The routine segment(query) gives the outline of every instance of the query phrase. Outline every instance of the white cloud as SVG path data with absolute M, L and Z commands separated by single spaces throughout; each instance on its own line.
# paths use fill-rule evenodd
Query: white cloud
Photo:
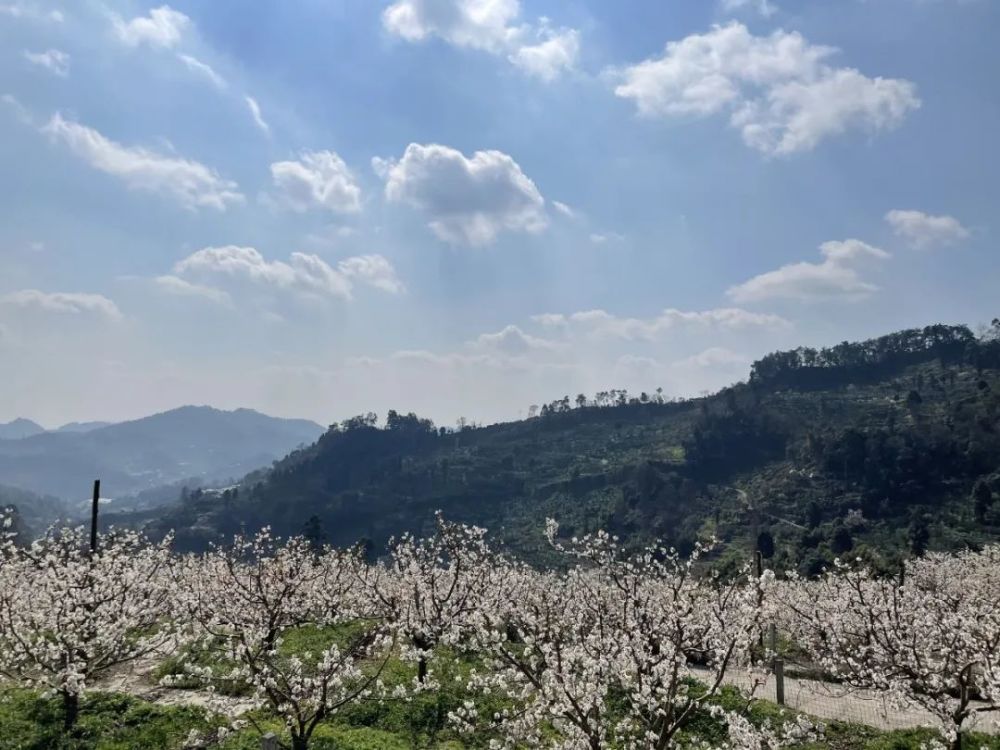
M 617 96 L 633 100 L 640 115 L 658 118 L 706 116 L 729 111 L 731 125 L 740 130 L 747 145 L 769 154 L 787 154 L 812 149 L 823 139 L 856 127 L 874 132 L 896 128 L 908 113 L 921 105 L 913 83 L 899 79 L 870 78 L 851 68 L 834 68 L 824 62 L 837 51 L 833 48 L 811 44 L 797 32 L 774 31 L 770 36 L 753 36 L 743 24 L 734 22 L 724 26 L 716 26 L 707 34 L 695 34 L 667 44 L 664 55 L 615 71 Z
M 527 334 L 516 325 L 508 325 L 498 332 L 481 334 L 467 345 L 474 350 L 497 353 L 510 356 L 521 356 L 533 351 L 552 351 L 560 348 L 558 344 L 549 340 Z
M 547 226 L 543 198 L 534 184 L 510 156 L 499 151 L 478 151 L 468 158 L 455 149 L 436 144 L 424 145 L 410 143 L 400 161 L 373 160 L 373 167 L 386 181 L 385 194 L 388 201 L 409 204 L 428 216 L 430 229 L 441 239 L 454 244 L 483 245 L 493 242 L 501 231 L 539 232 Z
M 546 82 L 553 81 L 566 71 L 573 69 L 579 54 L 580 44 L 578 31 L 573 29 L 562 29 L 555 31 L 546 29 L 541 32 L 541 37 L 535 44 L 525 44 L 517 48 L 509 55 L 509 59 L 514 65 Z
M 378 254 L 369 254 L 347 258 L 339 262 L 337 267 L 340 273 L 351 279 L 356 279 L 382 290 L 394 294 L 405 292 L 405 286 L 398 277 L 394 268 L 388 259 Z
M 879 287 L 864 280 L 853 265 L 869 259 L 882 260 L 889 258 L 889 254 L 883 250 L 858 240 L 850 240 L 825 242 L 819 247 L 824 259 L 821 263 L 802 262 L 785 265 L 776 270 L 761 274 L 727 290 L 727 296 L 737 302 L 752 302 L 770 299 L 782 299 L 800 301 L 812 301 L 838 298 L 845 299 L 858 299 L 878 291 Z
M 219 276 L 252 282 L 269 288 L 298 294 L 314 298 L 351 298 L 351 282 L 343 273 L 331 267 L 318 256 L 296 252 L 292 253 L 288 262 L 267 260 L 254 248 L 229 245 L 220 247 L 207 247 L 192 254 L 175 265 L 174 270 L 176 275 Z
M 552 201 L 553 208 L 559 213 L 569 218 L 575 218 L 576 212 L 568 205 L 559 201 Z
M 56 49 L 50 49 L 42 52 L 33 52 L 25 50 L 23 54 L 26 60 L 32 64 L 46 69 L 60 77 L 65 77 L 69 74 L 70 56 L 66 53 Z
M 102 295 L 85 293 L 43 292 L 35 289 L 27 289 L 0 295 L 0 305 L 27 311 L 40 311 L 45 313 L 75 315 L 89 315 L 114 320 L 119 320 L 123 316 L 116 304 Z
M 252 97 L 248 95 L 245 96 L 245 100 L 254 122 L 259 129 L 266 134 L 270 135 L 270 127 L 267 122 L 263 119 L 258 102 Z
M 384 10 L 382 16 L 383 24 L 387 30 L 411 42 L 422 41 L 431 36 L 437 36 L 454 45 L 497 52 L 505 47 L 511 32 L 511 25 L 520 13 L 519 0 L 398 0 Z
M 181 40 L 184 32 L 191 24 L 190 17 L 165 5 L 150 10 L 148 16 L 140 16 L 127 21 L 116 15 L 112 17 L 113 25 L 119 39 L 128 46 L 135 47 L 146 44 L 152 47 L 168 49 L 176 46 Z
M 778 9 L 770 0 L 722 0 L 720 4 L 721 10 L 725 12 L 739 12 L 750 10 L 755 12 L 764 18 L 768 18 L 777 13 Z
M 44 11 L 35 5 L 22 2 L 15 3 L 0 3 L 0 15 L 5 15 L 17 19 L 23 19 L 61 23 L 65 20 L 63 13 L 57 10 Z
M 970 232 L 954 217 L 947 215 L 931 215 L 915 210 L 903 210 L 895 209 L 888 212 L 885 217 L 895 234 L 903 238 L 913 247 L 922 249 L 937 246 L 951 245 L 970 236 Z
M 519 23 L 521 9 L 518 0 L 396 0 L 382 12 L 382 21 L 386 30 L 411 42 L 421 42 L 434 35 L 455 46 L 480 50 L 499 55 L 504 53 L 512 63 L 526 72 L 547 81 L 553 80 L 565 71 L 573 68 L 579 53 L 579 32 L 573 29 L 552 29 L 547 19 L 543 18 L 535 25 Z
M 313 208 L 320 208 L 343 213 L 355 213 L 361 210 L 361 191 L 353 174 L 339 155 L 331 151 L 306 152 L 297 160 L 271 163 L 272 180 L 279 192 L 278 201 L 296 211 L 303 212 Z
M 831 71 L 816 81 L 789 81 L 772 87 L 768 93 L 766 101 L 748 101 L 732 118 L 733 125 L 739 127 L 747 144 L 766 153 L 785 154 L 811 150 L 824 138 L 841 134 L 852 128 L 874 132 L 894 129 L 902 122 L 907 113 L 920 105 L 913 83 L 898 79 L 868 78 L 854 69 L 845 68 Z
M 596 338 L 608 338 L 635 341 L 656 341 L 671 331 L 712 330 L 737 331 L 751 329 L 769 329 L 774 330 L 788 328 L 791 323 L 777 315 L 753 312 L 737 308 L 719 308 L 702 311 L 683 311 L 673 308 L 669 308 L 653 318 L 623 318 L 599 309 L 576 312 L 568 315 L 550 314 L 535 315 L 532 319 L 546 327 L 581 331 Z
M 711 347 L 698 353 L 677 361 L 673 365 L 680 368 L 695 369 L 708 369 L 736 365 L 749 365 L 750 359 L 744 355 L 738 353 L 724 347 Z
M 131 189 L 166 195 L 189 209 L 206 207 L 224 211 L 229 205 L 241 203 L 244 199 L 236 183 L 222 178 L 215 171 L 196 161 L 165 155 L 140 147 L 127 147 L 107 138 L 96 130 L 64 118 L 57 112 L 41 130 L 55 141 L 63 143 L 75 154 L 96 169 L 119 178 Z
M 220 75 L 208 64 L 192 56 L 185 54 L 178 54 L 178 58 L 182 61 L 189 70 L 203 77 L 210 82 L 217 88 L 221 90 L 226 88 L 227 84 L 224 78 Z
M 198 298 L 222 305 L 231 305 L 231 297 L 227 292 L 208 286 L 196 284 L 176 276 L 168 275 L 158 276 L 154 281 L 157 287 L 165 293 L 176 296 Z

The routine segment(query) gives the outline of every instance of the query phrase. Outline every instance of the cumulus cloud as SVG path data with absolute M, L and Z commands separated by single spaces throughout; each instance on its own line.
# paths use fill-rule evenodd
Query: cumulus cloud
M 876 132 L 897 128 L 909 112 L 921 106 L 914 84 L 906 80 L 866 76 L 851 68 L 836 68 L 825 62 L 837 51 L 832 47 L 813 45 L 797 32 L 776 31 L 767 36 L 753 36 L 743 24 L 735 22 L 667 44 L 664 54 L 614 72 L 616 95 L 633 101 L 640 115 L 653 118 L 699 117 L 728 113 L 732 127 L 739 129 L 746 144 L 767 154 L 783 155 L 810 150 L 824 139 L 854 128 Z
M 557 30 L 543 29 L 537 42 L 523 44 L 509 54 L 509 60 L 522 70 L 546 82 L 554 81 L 564 72 L 573 68 L 578 57 L 580 48 L 579 31 L 572 29 L 563 29 Z
M 477 351 L 492 352 L 512 356 L 521 356 L 534 351 L 552 351 L 560 348 L 558 343 L 528 334 L 516 325 L 508 325 L 498 332 L 482 334 L 468 343 L 469 347 Z
M 429 226 L 438 237 L 449 243 L 479 246 L 492 243 L 501 231 L 539 232 L 547 226 L 544 200 L 533 181 L 526 176 L 512 157 L 499 151 L 478 151 L 468 158 L 455 149 L 436 144 L 422 145 L 411 142 L 400 161 L 373 160 L 373 166 L 386 182 L 385 195 L 388 201 L 407 204 L 423 212 L 429 220 Z
M 203 299 L 221 305 L 231 305 L 231 296 L 224 291 L 208 286 L 193 283 L 177 276 L 169 275 L 164 275 L 156 278 L 154 282 L 159 289 L 167 294 L 183 297 Z
M 237 183 L 222 178 L 212 169 L 196 161 L 159 153 L 140 147 L 128 147 L 109 139 L 94 129 L 66 119 L 57 112 L 41 130 L 53 140 L 66 146 L 77 156 L 96 169 L 119 178 L 131 189 L 163 195 L 175 200 L 188 209 L 207 207 L 222 211 L 231 205 L 243 202 L 244 196 L 239 192 Z
M 192 254 L 175 264 L 174 271 L 177 275 L 219 276 L 248 281 L 273 289 L 287 291 L 312 297 L 325 298 L 337 297 L 345 299 L 351 297 L 351 283 L 342 273 L 330 266 L 318 256 L 296 252 L 292 253 L 288 262 L 278 260 L 268 261 L 255 248 L 230 245 L 218 247 L 207 247 Z
M 915 210 L 903 210 L 895 209 L 888 212 L 885 217 L 895 234 L 901 237 L 913 247 L 923 249 L 938 246 L 952 245 L 970 236 L 970 232 L 954 217 L 947 215 L 931 215 Z
M 339 262 L 337 267 L 341 274 L 351 279 L 357 280 L 392 294 L 398 294 L 405 291 L 405 286 L 398 277 L 394 268 L 388 259 L 378 254 L 369 254 L 348 258 Z
M 173 48 L 181 41 L 183 34 L 191 24 L 190 17 L 165 5 L 150 10 L 148 16 L 140 16 L 127 21 L 116 15 L 112 17 L 113 27 L 119 39 L 129 47 L 137 47 L 145 44 L 151 47 L 166 49 Z
M 42 52 L 34 52 L 25 50 L 23 54 L 25 59 L 30 63 L 36 66 L 44 68 L 55 75 L 61 77 L 65 77 L 69 74 L 70 56 L 66 53 L 56 49 L 49 49 Z
M 277 193 L 278 202 L 298 212 L 304 212 L 316 207 L 340 213 L 355 213 L 361 210 L 361 191 L 351 171 L 339 155 L 332 151 L 306 152 L 297 160 L 271 163 L 271 174 Z
M 393 294 L 402 292 L 404 287 L 390 262 L 381 255 L 364 255 L 344 259 L 334 268 L 317 255 L 293 251 L 287 262 L 280 260 L 268 260 L 253 247 L 230 246 L 204 248 L 179 261 L 174 267 L 174 274 L 179 277 L 226 279 L 251 283 L 267 290 L 287 293 L 309 299 L 351 299 L 354 280 Z M 183 288 L 174 281 L 159 282 L 171 286 L 170 292 L 193 294 L 206 289 L 192 284 Z M 159 279 L 173 279 L 168 276 Z
M 432 37 L 437 37 L 455 46 L 469 48 L 506 56 L 512 63 L 527 73 L 548 81 L 573 68 L 579 53 L 579 32 L 572 29 L 553 29 L 547 19 L 540 19 L 536 25 L 520 23 L 521 9 L 518 0 L 396 0 L 383 11 L 382 20 L 386 30 L 411 42 L 420 42 Z
M 789 322 L 777 315 L 753 312 L 737 308 L 719 308 L 702 311 L 683 311 L 673 308 L 669 308 L 653 318 L 620 317 L 600 309 L 581 311 L 567 315 L 550 313 L 534 316 L 533 320 L 543 326 L 581 331 L 598 338 L 656 341 L 672 330 L 725 330 L 732 331 L 756 328 L 763 329 L 782 329 L 790 326 Z
M 227 84 L 224 78 L 220 75 L 208 64 L 192 56 L 185 54 L 178 54 L 178 57 L 190 71 L 208 80 L 212 85 L 221 90 L 226 88 Z
M 800 301 L 813 301 L 831 299 L 858 299 L 878 291 L 879 287 L 863 279 L 857 267 L 867 260 L 883 260 L 890 257 L 888 253 L 881 249 L 855 239 L 841 241 L 828 241 L 819 246 L 824 259 L 819 263 L 801 262 L 790 264 L 754 277 L 727 290 L 727 296 L 737 302 L 753 302 L 772 299 L 782 299 Z
M 27 289 L 0 295 L 0 305 L 30 312 L 34 311 L 54 314 L 79 316 L 86 315 L 113 320 L 118 320 L 123 316 L 116 304 L 111 300 L 99 294 L 55 292 L 45 292 L 33 289 Z
M 266 134 L 270 135 L 270 126 L 263 118 L 259 104 L 252 96 L 245 96 L 245 101 L 251 114 L 251 116 L 255 124 L 260 130 Z

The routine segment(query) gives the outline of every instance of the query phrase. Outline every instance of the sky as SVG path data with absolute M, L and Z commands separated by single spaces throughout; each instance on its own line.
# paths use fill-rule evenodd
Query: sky
M 0 0 L 0 421 L 26 416 L 52 427 L 67 421 L 129 419 L 191 403 L 309 418 L 328 424 L 365 411 L 412 410 L 441 424 L 517 419 L 534 404 L 615 387 L 687 397 L 746 378 L 753 359 L 775 349 L 826 345 L 938 322 L 980 325 L 996 317 L 1000 270 L 995 243 L 1000 171 L 999 3 L 994 0 L 514 0 L 172 0 L 170 5 L 122 0 Z

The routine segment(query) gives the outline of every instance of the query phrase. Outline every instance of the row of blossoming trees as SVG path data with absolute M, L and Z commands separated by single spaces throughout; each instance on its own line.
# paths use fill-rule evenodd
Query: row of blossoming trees
M 832 675 L 849 685 L 877 690 L 899 705 L 929 709 L 953 746 L 960 746 L 962 726 L 973 712 L 1000 709 L 1000 549 L 920 560 L 907 565 L 903 580 L 877 579 L 861 567 L 842 567 L 815 581 L 752 575 L 749 568 L 726 581 L 712 574 L 699 547 L 690 560 L 658 547 L 631 554 L 605 533 L 561 544 L 554 522 L 546 529 L 551 543 L 569 559 L 559 571 L 537 571 L 491 549 L 483 530 L 439 521 L 437 533 L 428 539 L 401 538 L 379 564 L 367 564 L 355 550 L 316 549 L 303 539 L 276 540 L 266 531 L 200 555 L 172 556 L 168 541 L 156 545 L 129 531 L 110 532 L 92 554 L 81 530 L 61 529 L 24 548 L 9 536 L 0 547 L 0 675 L 62 697 L 67 732 L 76 723 L 81 695 L 115 667 L 158 653 L 194 654 L 186 674 L 212 688 L 234 682 L 251 688 L 255 702 L 284 720 L 294 750 L 305 750 L 316 727 L 352 702 L 400 700 L 418 691 L 438 690 L 436 658 L 465 653 L 475 666 L 464 678 L 470 695 L 490 695 L 493 701 L 465 701 L 448 717 L 457 730 L 491 738 L 491 747 L 542 747 L 572 749 L 677 747 L 695 718 L 710 716 L 727 729 L 712 746 L 736 748 L 776 747 L 814 730 L 806 721 L 763 727 L 717 697 L 725 681 L 749 670 L 752 686 L 764 679 L 768 655 L 760 647 L 766 625 L 776 623 Z M 314 653 L 291 653 L 281 645 L 296 629 L 346 626 L 349 636 Z M 413 684 L 383 685 L 383 668 L 392 657 L 415 664 Z

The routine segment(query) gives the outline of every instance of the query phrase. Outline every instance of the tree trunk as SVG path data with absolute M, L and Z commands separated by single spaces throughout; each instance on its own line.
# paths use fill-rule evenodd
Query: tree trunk
M 950 750 L 962 750 L 963 744 L 963 737 L 960 728 L 956 733 L 955 737 L 952 741 L 950 745 Z
M 308 738 L 302 735 L 293 733 L 291 745 L 292 750 L 308 750 Z
M 63 708 L 63 725 L 64 731 L 70 731 L 76 724 L 79 713 L 79 695 L 75 693 L 71 693 L 63 690 L 61 693 Z
M 418 662 L 418 683 L 424 683 L 426 679 L 427 671 L 427 662 L 424 656 L 420 656 Z

